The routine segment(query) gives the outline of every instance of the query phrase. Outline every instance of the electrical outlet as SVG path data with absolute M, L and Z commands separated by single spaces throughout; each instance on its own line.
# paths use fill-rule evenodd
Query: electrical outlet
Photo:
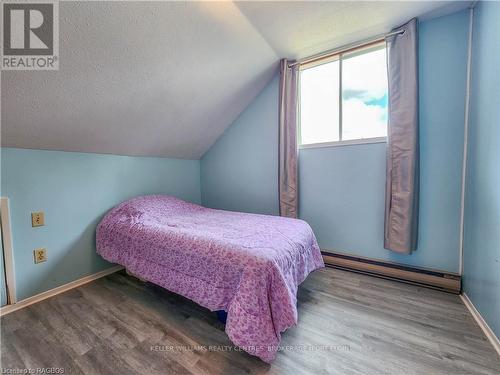
M 35 264 L 39 263 L 44 262 L 47 260 L 47 252 L 46 248 L 40 248 L 34 250 L 34 260 Z
M 44 212 L 33 212 L 31 213 L 32 227 L 34 227 L 44 226 Z

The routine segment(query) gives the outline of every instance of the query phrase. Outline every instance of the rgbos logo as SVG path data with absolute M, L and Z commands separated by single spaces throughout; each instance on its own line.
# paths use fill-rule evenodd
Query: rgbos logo
M 3 70 L 57 70 L 59 66 L 58 2 L 33 2 L 29 3 L 21 2 L 3 2 L 1 18 L 3 22 L 2 33 L 2 47 L 1 66 Z

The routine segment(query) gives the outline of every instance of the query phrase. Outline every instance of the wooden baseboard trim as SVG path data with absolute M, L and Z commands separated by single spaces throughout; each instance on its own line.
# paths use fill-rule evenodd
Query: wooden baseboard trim
M 33 304 L 44 300 L 80 286 L 103 277 L 121 270 L 124 268 L 121 266 L 115 266 L 110 268 L 82 278 L 60 286 L 55 288 L 25 299 L 18 302 L 14 304 L 4 306 L 0 308 L 0 316 L 2 316 L 18 310 Z
M 480 313 L 466 294 L 463 292 L 460 296 L 462 301 L 486 336 L 497 352 L 500 357 L 500 341 L 493 331 L 489 326 Z
M 459 294 L 461 290 L 461 278 L 458 274 L 453 274 L 437 271 L 422 269 L 370 259 L 351 256 L 345 254 L 330 252 L 322 252 L 324 261 L 327 266 L 363 273 L 379 277 L 422 286 L 453 293 Z

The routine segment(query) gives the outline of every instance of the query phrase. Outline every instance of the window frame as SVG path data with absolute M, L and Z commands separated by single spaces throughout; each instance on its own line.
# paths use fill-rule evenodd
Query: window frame
M 367 45 L 339 52 L 335 54 L 316 59 L 310 62 L 303 63 L 299 65 L 298 96 L 297 104 L 298 103 L 297 115 L 298 125 L 298 149 L 320 148 L 327 147 L 345 146 L 362 144 L 385 143 L 387 142 L 387 136 L 354 139 L 348 140 L 342 140 L 342 122 L 343 118 L 342 107 L 342 64 L 344 55 L 351 57 L 379 50 L 380 49 L 386 49 L 386 45 L 384 39 Z M 300 101 L 301 97 L 300 78 L 300 72 L 325 64 L 329 63 L 335 61 L 339 61 L 339 140 L 337 141 L 321 142 L 302 144 L 301 129 L 301 105 Z

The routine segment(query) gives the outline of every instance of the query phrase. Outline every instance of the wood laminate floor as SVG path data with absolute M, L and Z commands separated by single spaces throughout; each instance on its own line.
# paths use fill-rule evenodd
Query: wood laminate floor
M 119 272 L 2 317 L 1 322 L 1 369 L 29 369 L 64 368 L 64 373 L 89 374 L 369 374 L 500 374 L 500 358 L 457 296 L 437 291 L 334 269 L 323 269 L 310 275 L 300 288 L 298 300 L 299 324 L 283 333 L 282 341 L 283 349 L 271 366 L 243 352 L 235 351 L 214 314 L 190 301 L 153 285 L 145 283 Z

